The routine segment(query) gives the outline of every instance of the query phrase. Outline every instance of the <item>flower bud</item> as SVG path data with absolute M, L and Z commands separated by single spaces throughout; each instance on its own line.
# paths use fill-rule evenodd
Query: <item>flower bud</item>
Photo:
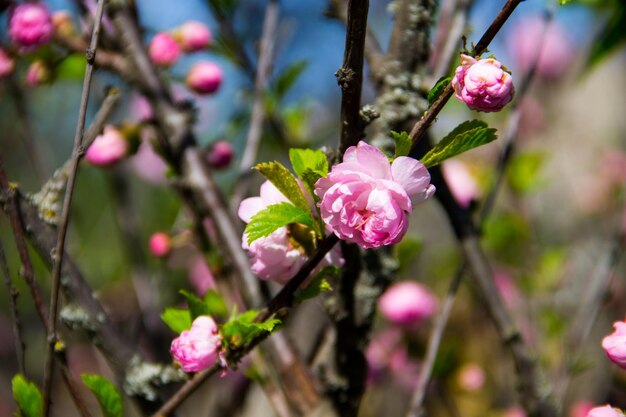
M 169 235 L 163 232 L 158 232 L 153 234 L 150 238 L 149 243 L 149 247 L 150 251 L 154 256 L 159 257 L 163 257 L 167 256 L 170 252 L 172 248 L 172 244 L 171 239 Z
M 622 417 L 625 415 L 621 411 L 608 405 L 604 405 L 606 406 L 593 408 L 587 415 L 587 417 Z
M 207 160 L 209 164 L 212 168 L 219 169 L 226 168 L 230 164 L 232 160 L 234 155 L 234 151 L 232 145 L 227 141 L 221 140 L 212 144 L 206 156 Z
M 124 136 L 121 131 L 111 125 L 106 125 L 104 129 L 103 133 L 97 137 L 88 149 L 85 155 L 85 160 L 92 165 L 97 166 L 109 166 L 118 162 L 128 155 L 130 150 L 130 145 L 128 141 Z
M 514 93 L 514 88 L 511 75 L 502 69 L 501 63 L 495 59 L 491 58 L 477 60 L 467 55 L 461 54 L 461 64 L 456 70 L 452 82 L 455 92 L 455 96 L 473 110 L 487 112 L 495 112 L 499 111 L 512 100 Z
M 216 64 L 209 62 L 198 62 L 192 67 L 187 76 L 186 81 L 188 87 L 195 92 L 202 95 L 207 94 L 211 94 L 217 91 L 221 84 L 223 77 L 221 68 Z
M 212 36 L 210 31 L 207 26 L 197 21 L 188 21 L 179 27 L 175 34 L 180 43 L 182 49 L 186 52 L 193 52 L 205 49 L 212 43 Z
M 10 15 L 9 28 L 9 34 L 11 41 L 23 51 L 29 51 L 49 42 L 53 34 L 53 27 L 50 14 L 46 6 L 40 3 L 24 3 L 15 7 Z
M 474 363 L 469 363 L 462 366 L 459 371 L 458 376 L 458 380 L 459 384 L 464 390 L 469 391 L 476 391 L 483 387 L 485 380 L 485 374 L 483 369 L 478 365 Z
M 27 85 L 31 87 L 35 87 L 47 83 L 51 78 L 51 72 L 47 65 L 45 61 L 41 60 L 35 60 L 28 68 L 25 77 L 25 81 Z
M 613 324 L 615 331 L 610 335 L 605 337 L 602 342 L 602 346 L 610 360 L 622 368 L 626 369 L 626 322 L 622 321 L 618 321 Z
M 73 23 L 71 15 L 68 11 L 62 10 L 51 13 L 53 14 L 51 18 L 55 33 L 59 34 L 66 37 L 72 36 L 76 34 L 76 29 Z
M 438 305 L 436 297 L 424 286 L 415 282 L 402 282 L 393 285 L 385 291 L 379 300 L 378 306 L 383 316 L 393 323 L 404 326 L 412 326 L 417 325 L 430 317 L 437 311 Z
M 171 346 L 170 350 L 176 362 L 180 364 L 182 368 L 185 372 L 198 372 L 209 368 L 218 361 L 219 350 L 221 346 L 221 337 L 217 326 L 214 320 L 209 316 L 200 316 L 193 321 L 191 329 L 182 332 L 179 337 L 173 340 Z
M 15 68 L 15 61 L 4 49 L 0 48 L 0 79 L 8 77 L 12 74 Z
M 168 67 L 174 64 L 178 59 L 181 53 L 180 47 L 176 40 L 168 33 L 162 32 L 155 35 L 155 36 L 150 43 L 149 48 L 149 54 L 152 61 L 157 65 L 164 67 Z

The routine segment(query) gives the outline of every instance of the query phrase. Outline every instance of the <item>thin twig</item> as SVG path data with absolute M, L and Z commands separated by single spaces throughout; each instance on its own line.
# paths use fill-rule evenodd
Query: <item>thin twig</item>
M 83 137 L 90 87 L 94 68 L 93 64 L 95 59 L 105 0 L 99 0 L 90 45 L 85 53 L 86 59 L 86 68 L 75 136 L 72 154 L 72 164 L 67 183 L 64 199 L 60 224 L 58 230 L 58 237 L 55 249 L 55 262 L 52 273 L 52 283 L 47 346 L 44 374 L 43 397 L 43 416 L 48 417 L 50 410 L 50 397 L 52 385 L 54 366 L 54 352 L 56 341 L 58 306 L 60 287 L 60 282 L 64 252 L 66 235 L 69 222 L 69 214 L 72 200 L 80 154 L 80 148 Z
M 275 36 L 280 7 L 278 0 L 270 0 L 267 4 L 259 50 L 259 55 L 256 72 L 254 91 L 254 99 L 246 143 L 239 169 L 239 179 L 231 198 L 231 210 L 235 211 L 248 191 L 252 174 L 251 170 L 256 160 L 263 131 L 263 125 L 265 117 L 264 100 L 267 82 L 271 72 L 272 62 L 274 56 Z
M 5 254 L 4 246 L 0 240 L 0 265 L 9 298 L 11 312 L 15 346 L 18 368 L 22 375 L 26 375 L 26 371 L 24 358 L 25 352 L 25 345 L 22 338 L 21 327 L 21 323 L 17 306 L 17 300 L 19 295 L 19 291 L 13 284 L 10 274 Z

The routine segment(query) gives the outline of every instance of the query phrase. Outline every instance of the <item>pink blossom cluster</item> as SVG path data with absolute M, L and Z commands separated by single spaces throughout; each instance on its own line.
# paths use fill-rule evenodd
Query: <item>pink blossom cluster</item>
M 422 163 L 410 157 L 398 157 L 391 164 L 385 154 L 377 148 L 362 141 L 346 150 L 342 163 L 333 166 L 327 177 L 319 179 L 315 185 L 315 193 L 321 200 L 319 205 L 322 217 L 329 231 L 335 233 L 340 239 L 355 243 L 364 248 L 374 248 L 399 242 L 407 231 L 408 225 L 408 214 L 412 212 L 413 205 L 423 202 L 433 195 L 435 188 L 430 182 L 430 174 Z
M 487 112 L 495 112 L 499 111 L 512 100 L 514 93 L 514 88 L 511 75 L 502 68 L 502 64 L 495 59 L 491 58 L 477 60 L 469 55 L 461 54 L 461 64 L 456 70 L 452 82 L 455 92 L 455 96 L 473 110 Z
M 294 276 L 307 259 L 303 249 L 291 238 L 287 227 L 281 227 L 269 235 L 258 239 L 249 244 L 247 233 L 242 236 L 242 246 L 248 253 L 251 259 L 251 268 L 254 274 L 265 280 L 274 280 L 280 283 L 285 283 Z M 270 181 L 265 181 L 260 188 L 260 196 L 248 198 L 241 202 L 238 212 L 239 217 L 248 224 L 253 216 L 260 211 L 271 205 L 288 202 L 288 200 Z M 340 253 L 340 248 L 337 246 L 325 256 L 320 266 L 325 265 L 343 265 L 343 260 Z
M 89 163 L 95 166 L 110 166 L 120 161 L 130 153 L 130 144 L 121 131 L 112 125 L 105 126 L 102 134 L 97 137 L 88 149 L 85 155 L 85 160 Z
M 40 3 L 25 3 L 15 6 L 11 11 L 9 23 L 9 37 L 14 44 L 19 47 L 21 51 L 27 52 L 47 43 L 51 40 L 54 30 L 50 12 L 44 4 Z
M 200 316 L 193 321 L 191 329 L 182 332 L 179 337 L 172 341 L 170 350 L 175 360 L 185 372 L 198 372 L 209 368 L 217 362 L 221 345 L 221 336 L 217 325 L 211 317 L 207 316 Z
M 378 307 L 380 311 L 386 319 L 395 324 L 409 327 L 418 325 L 428 319 L 437 311 L 438 305 L 437 299 L 428 288 L 415 282 L 408 281 L 406 282 L 396 283 L 386 290 L 379 300 Z

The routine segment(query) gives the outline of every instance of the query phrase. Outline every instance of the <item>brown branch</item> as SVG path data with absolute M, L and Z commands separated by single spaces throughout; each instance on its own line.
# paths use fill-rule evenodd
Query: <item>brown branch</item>
M 44 374 L 43 397 L 43 416 L 48 417 L 50 410 L 51 393 L 54 367 L 54 352 L 57 339 L 57 321 L 60 284 L 65 243 L 71 205 L 80 155 L 80 146 L 83 138 L 88 100 L 94 68 L 93 63 L 95 58 L 105 0 L 99 0 L 95 21 L 89 48 L 85 51 L 86 63 L 86 69 L 72 154 L 72 162 L 65 192 L 60 224 L 58 230 L 57 242 L 55 248 L 55 261 L 52 273 L 52 284 L 47 345 Z
M 19 370 L 22 375 L 26 375 L 25 363 L 24 359 L 25 351 L 25 345 L 22 338 L 21 327 L 21 323 L 17 306 L 17 300 L 19 295 L 19 291 L 13 284 L 10 274 L 4 250 L 4 245 L 0 241 L 0 266 L 9 298 L 12 320 L 16 356 Z

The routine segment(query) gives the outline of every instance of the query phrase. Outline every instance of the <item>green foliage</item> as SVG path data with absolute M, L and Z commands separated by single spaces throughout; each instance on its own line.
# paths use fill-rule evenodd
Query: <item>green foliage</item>
M 293 148 L 289 150 L 289 157 L 295 173 L 303 182 L 311 194 L 314 196 L 313 192 L 315 183 L 319 178 L 324 177 L 328 174 L 328 161 L 325 154 L 321 151 L 317 150 Z
M 391 130 L 391 135 L 394 140 L 396 145 L 395 148 L 395 153 L 394 157 L 396 158 L 400 156 L 407 156 L 411 149 L 412 145 L 412 141 L 408 134 L 404 131 L 400 133 Z
M 71 54 L 61 61 L 54 69 L 56 79 L 72 79 L 83 80 L 86 68 L 86 62 L 84 54 Z
M 99 403 L 104 417 L 123 417 L 123 408 L 122 397 L 114 385 L 104 377 L 96 374 L 82 374 L 81 377 L 84 383 L 92 392 L 97 399 Z
M 274 162 L 260 163 L 255 168 L 263 174 L 284 196 L 296 206 L 306 211 L 310 211 L 310 208 L 303 193 L 294 176 L 288 169 L 275 160 Z
M 521 194 L 532 192 L 541 186 L 540 170 L 546 158 L 545 154 L 540 152 L 525 152 L 519 153 L 511 160 L 507 174 L 507 181 L 512 190 Z
M 451 76 L 445 76 L 440 78 L 429 92 L 427 96 L 428 101 L 430 106 L 436 101 L 447 86 L 451 82 L 452 78 Z
M 175 332 L 179 334 L 186 330 L 191 329 L 192 321 L 189 309 L 175 308 L 170 308 L 165 309 L 163 313 L 161 314 L 161 318 L 166 325 Z
M 204 299 L 201 299 L 195 295 L 185 290 L 180 290 L 180 294 L 183 295 L 187 302 L 189 308 L 189 312 L 193 322 L 199 316 L 207 315 L 216 318 L 226 318 L 228 314 L 226 305 L 222 297 L 218 293 L 213 290 L 209 290 L 205 295 Z
M 525 220 L 517 214 L 513 213 L 500 213 L 502 214 L 492 215 L 485 223 L 483 235 L 486 247 L 495 252 L 499 260 L 515 265 L 520 262 L 524 262 L 524 248 L 529 235 L 529 227 Z
M 269 235 L 276 230 L 291 223 L 301 223 L 313 228 L 313 220 L 309 209 L 305 210 L 290 203 L 278 203 L 280 204 L 271 205 L 255 214 L 247 225 L 245 231 L 248 236 L 248 245 L 258 239 Z
M 472 120 L 461 123 L 436 145 L 422 158 L 421 162 L 428 168 L 436 165 L 447 159 L 477 147 L 491 142 L 497 138 L 496 129 L 488 127 L 485 122 L 477 120 Z
M 12 380 L 12 389 L 14 398 L 20 411 L 20 417 L 41 417 L 43 410 L 43 401 L 41 393 L 38 388 L 34 383 L 28 381 L 25 377 L 20 374 L 16 374 Z
M 214 290 L 210 289 L 212 290 L 208 290 L 204 297 L 204 302 L 207 306 L 211 316 L 225 319 L 228 315 L 228 309 L 226 304 L 222 296 Z
M 626 42 L 626 17 L 626 7 L 623 2 L 614 2 L 613 7 L 610 7 L 610 18 L 600 35 L 592 44 L 592 49 L 589 58 L 589 64 L 594 65 Z
M 406 235 L 399 244 L 394 245 L 395 254 L 398 261 L 398 267 L 399 271 L 404 271 L 415 262 L 415 259 L 421 250 L 423 246 L 423 242 L 419 239 L 413 238 Z
M 327 277 L 337 277 L 339 273 L 339 268 L 335 266 L 326 266 L 318 273 L 316 275 L 306 287 L 301 289 L 296 293 L 294 298 L 296 303 L 299 303 L 317 296 L 322 293 L 332 291 L 332 287 L 327 280 Z
M 190 315 L 193 322 L 197 317 L 205 315 L 211 315 L 208 305 L 201 299 L 195 295 L 185 290 L 180 290 L 179 293 L 186 299 L 188 306 Z
M 232 318 L 228 322 L 221 326 L 220 331 L 225 345 L 230 348 L 238 348 L 244 346 L 265 333 L 271 333 L 277 329 L 281 323 L 281 320 L 274 318 L 269 319 L 263 322 L 257 323 L 253 321 L 259 312 L 255 310 L 248 310 L 248 311 Z
M 278 99 L 281 100 L 293 86 L 303 72 L 308 66 L 308 62 L 304 60 L 300 60 L 293 63 L 280 73 L 276 79 L 273 89 Z

